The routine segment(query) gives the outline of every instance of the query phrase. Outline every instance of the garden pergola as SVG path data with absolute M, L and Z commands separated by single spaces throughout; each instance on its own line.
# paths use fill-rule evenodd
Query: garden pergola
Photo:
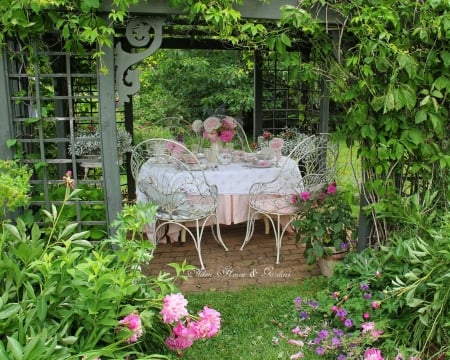
M 2 129 L 0 136 L 0 158 L 5 159 L 16 157 L 34 168 L 33 184 L 35 191 L 32 204 L 49 208 L 51 203 L 58 203 L 53 194 L 53 189 L 60 186 L 62 177 L 67 170 L 73 170 L 73 176 L 79 184 L 103 189 L 104 196 L 100 198 L 84 197 L 74 202 L 76 211 L 73 219 L 85 225 L 105 225 L 108 232 L 113 232 L 111 225 L 122 207 L 123 201 L 119 155 L 117 148 L 117 122 L 123 122 L 128 130 L 132 133 L 133 122 L 131 98 L 139 91 L 139 75 L 135 66 L 162 47 L 182 48 L 219 47 L 224 44 L 218 39 L 205 36 L 199 41 L 190 34 L 183 37 L 176 33 L 177 23 L 174 19 L 182 21 L 183 9 L 169 7 L 168 2 L 159 0 L 149 3 L 142 1 L 130 8 L 129 17 L 124 27 L 116 30 L 123 35 L 116 39 L 114 47 L 105 47 L 101 61 L 94 60 L 91 53 L 77 54 L 64 51 L 57 34 L 51 33 L 44 40 L 48 47 L 44 49 L 35 47 L 36 57 L 30 58 L 20 43 L 11 38 L 0 59 L 0 106 L 3 110 L 0 122 Z M 83 179 L 80 165 L 82 161 L 66 150 L 75 141 L 74 132 L 79 123 L 98 123 L 100 132 L 102 175 L 101 179 Z M 272 1 L 268 4 L 255 0 L 247 0 L 235 7 L 243 17 L 263 21 L 275 21 L 280 18 L 280 6 L 285 5 L 296 5 L 297 1 Z M 256 135 L 262 128 L 264 106 L 262 93 L 263 72 L 257 69 L 254 79 L 254 100 L 253 130 Z M 317 105 L 319 122 L 318 132 L 328 131 L 329 105 L 326 81 L 321 81 Z M 340 18 L 323 7 L 311 10 L 329 30 L 329 35 L 338 39 Z M 104 219 L 85 218 L 82 211 L 88 207 L 104 210 Z M 134 191 L 126 161 L 124 169 L 128 170 L 128 192 Z M 104 11 L 110 10 L 113 6 L 111 1 L 105 1 L 102 6 Z M 171 16 L 171 25 L 164 21 Z

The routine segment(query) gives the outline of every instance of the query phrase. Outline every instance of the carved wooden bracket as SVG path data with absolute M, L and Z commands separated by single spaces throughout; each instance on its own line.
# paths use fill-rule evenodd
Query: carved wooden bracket
M 118 95 L 118 101 L 116 105 L 119 106 L 130 101 L 130 95 L 137 93 L 140 89 L 139 74 L 139 70 L 135 69 L 131 69 L 131 66 L 141 61 L 155 52 L 161 46 L 162 40 L 162 29 L 164 24 L 164 20 L 160 18 L 140 17 L 132 20 L 127 24 L 126 31 L 126 40 L 125 39 L 117 43 L 116 48 L 116 88 Z M 126 52 L 122 46 L 122 41 L 128 41 L 134 52 Z M 141 51 L 136 51 L 136 48 L 147 48 Z M 153 35 L 152 37 L 150 31 L 153 28 Z

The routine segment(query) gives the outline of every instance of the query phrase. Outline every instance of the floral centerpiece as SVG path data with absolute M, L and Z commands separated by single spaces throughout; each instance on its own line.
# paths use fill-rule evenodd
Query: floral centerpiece
M 212 143 L 219 142 L 227 143 L 231 142 L 235 135 L 235 129 L 238 124 L 236 120 L 232 117 L 226 116 L 220 119 L 215 116 L 211 116 L 203 121 L 203 138 L 208 140 Z M 198 129 L 198 122 L 196 127 Z
M 296 241 L 306 244 L 306 248 L 304 254 L 308 264 L 313 264 L 318 259 L 336 252 L 344 252 L 348 251 L 356 234 L 356 218 L 354 217 L 348 200 L 343 191 L 338 191 L 335 181 L 327 186 L 322 186 L 317 189 L 310 191 L 304 191 L 299 194 L 292 197 L 292 201 L 300 210 L 298 218 L 293 223 L 293 227 L 297 229 Z
M 73 144 L 69 144 L 68 149 L 69 154 L 79 156 L 87 155 L 94 156 L 100 156 L 101 150 L 101 144 L 100 133 L 95 126 L 90 125 L 86 128 L 78 129 L 75 133 L 75 141 Z M 119 128 L 117 131 L 117 144 L 119 155 L 121 155 L 132 150 L 132 139 L 131 134 L 124 129 Z

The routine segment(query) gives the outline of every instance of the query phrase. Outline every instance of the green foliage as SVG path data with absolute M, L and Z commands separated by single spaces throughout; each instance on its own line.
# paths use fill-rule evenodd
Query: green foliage
M 240 114 L 253 108 L 253 87 L 252 68 L 246 66 L 242 58 L 242 53 L 237 51 L 229 52 L 222 51 L 176 50 L 160 50 L 141 65 L 141 90 L 134 103 L 135 109 L 135 117 L 138 121 L 138 126 L 146 122 L 154 123 L 163 117 L 179 115 L 192 121 L 198 118 L 202 119 L 216 112 L 219 107 L 224 107 L 226 114 Z
M 73 223 L 61 229 L 57 226 L 64 210 L 64 204 L 73 200 L 78 194 L 78 190 L 71 191 L 68 182 L 63 204 L 59 210 L 54 206 L 44 213 L 49 225 L 39 227 L 36 222 L 30 229 L 19 217 L 15 225 L 3 222 L 0 235 L 0 282 L 2 295 L 0 299 L 0 332 L 3 336 L 0 340 L 0 358 L 40 359 L 45 358 L 50 359 L 111 358 L 168 359 L 167 352 L 164 341 L 170 330 L 159 318 L 163 295 L 176 291 L 174 284 L 176 278 L 163 273 L 152 279 L 142 274 L 141 265 L 148 265 L 152 258 L 152 243 L 146 240 L 136 238 L 136 228 L 155 215 L 156 207 L 151 204 L 142 207 L 126 208 L 117 223 L 117 235 L 94 245 L 86 240 L 88 232 L 76 232 L 77 225 Z M 132 312 L 140 315 L 144 333 L 137 343 L 126 343 L 131 333 L 119 325 L 119 320 Z M 177 274 L 181 275 L 193 266 L 182 264 L 176 266 Z M 128 238 L 130 231 L 134 237 Z
M 427 359 L 448 352 L 450 309 L 449 288 L 450 284 L 448 266 L 450 259 L 449 215 L 440 213 L 435 216 L 432 224 L 424 219 L 421 224 L 414 224 L 418 213 L 412 208 L 405 211 L 403 223 L 408 224 L 395 233 L 388 246 L 382 246 L 379 250 L 367 249 L 361 253 L 347 255 L 344 264 L 336 267 L 334 275 L 330 282 L 330 290 L 341 291 L 359 283 L 370 284 L 373 293 L 384 294 L 384 298 L 380 303 L 382 311 L 378 313 L 377 319 L 389 319 L 389 327 L 394 335 L 397 345 L 409 345 Z
M 352 241 L 356 236 L 356 219 L 353 215 L 348 196 L 352 194 L 336 188 L 336 184 L 334 183 L 325 188 L 318 189 L 310 192 L 306 191 L 301 193 L 297 203 L 301 211 L 297 219 L 292 223 L 293 227 L 297 229 L 296 241 L 306 244 L 304 255 L 308 264 L 313 264 L 317 259 L 335 252 L 348 251 L 352 245 Z
M 0 206 L 3 212 L 0 215 L 0 220 L 4 218 L 6 210 L 12 211 L 20 207 L 26 206 L 29 202 L 30 184 L 30 180 L 32 173 L 28 167 L 22 166 L 17 161 L 0 160 Z

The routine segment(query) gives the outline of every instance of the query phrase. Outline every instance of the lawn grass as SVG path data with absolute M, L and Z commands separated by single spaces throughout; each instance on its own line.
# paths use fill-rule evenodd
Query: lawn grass
M 277 286 L 261 287 L 253 286 L 244 288 L 240 291 L 228 292 L 210 292 L 185 295 L 189 302 L 189 309 L 196 312 L 207 305 L 221 312 L 223 324 L 220 334 L 216 337 L 204 342 L 197 342 L 182 355 L 185 360 L 220 360 L 287 359 L 298 350 L 295 346 L 290 345 L 285 341 L 281 341 L 279 345 L 274 345 L 272 339 L 277 336 L 280 329 L 287 334 L 290 330 L 287 324 L 280 325 L 284 319 L 291 317 L 294 313 L 294 301 L 297 296 L 307 297 L 312 296 L 325 287 L 326 281 L 322 276 L 305 280 L 297 286 Z

